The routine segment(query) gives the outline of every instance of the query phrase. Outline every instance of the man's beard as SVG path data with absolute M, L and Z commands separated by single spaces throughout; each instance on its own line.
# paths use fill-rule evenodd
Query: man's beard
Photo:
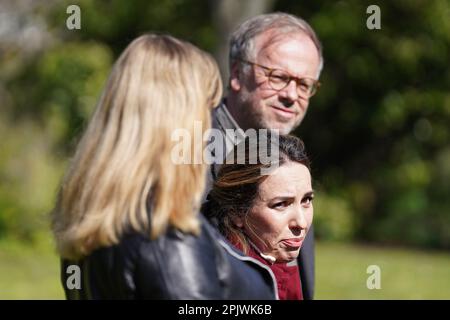
M 251 96 L 247 90 L 241 90 L 238 96 L 237 102 L 238 100 L 239 107 L 241 114 L 242 125 L 244 130 L 251 129 L 249 128 L 256 129 L 266 129 L 269 124 L 265 122 L 264 118 L 262 113 L 258 112 L 258 108 L 254 108 L 252 103 Z

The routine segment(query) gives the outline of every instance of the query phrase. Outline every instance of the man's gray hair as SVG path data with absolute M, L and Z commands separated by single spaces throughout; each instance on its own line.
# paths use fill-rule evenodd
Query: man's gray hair
M 269 30 L 272 30 L 276 33 L 287 33 L 302 32 L 308 36 L 313 42 L 317 49 L 319 54 L 320 60 L 319 75 L 323 66 L 322 46 L 316 34 L 310 25 L 304 20 L 296 16 L 290 14 L 279 12 L 274 13 L 259 15 L 244 22 L 232 33 L 230 40 L 229 63 L 230 71 L 233 64 L 239 59 L 252 60 L 256 58 L 255 55 L 254 41 L 257 36 Z

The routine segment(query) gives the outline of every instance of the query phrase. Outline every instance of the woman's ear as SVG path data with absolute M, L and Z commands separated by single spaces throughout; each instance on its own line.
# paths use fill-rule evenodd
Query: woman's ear
M 244 224 L 244 220 L 243 216 L 238 215 L 234 215 L 233 214 L 232 219 L 233 224 L 239 228 L 243 228 Z

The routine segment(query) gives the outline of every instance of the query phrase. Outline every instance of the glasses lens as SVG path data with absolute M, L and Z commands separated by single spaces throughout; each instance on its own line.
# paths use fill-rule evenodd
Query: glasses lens
M 287 86 L 288 85 L 291 78 L 288 74 L 280 70 L 272 70 L 272 71 L 269 76 L 269 82 L 271 86 L 274 90 L 281 90 Z
M 316 92 L 318 85 L 316 80 L 308 78 L 304 78 L 300 79 L 291 77 L 289 74 L 281 70 L 275 69 L 270 72 L 269 77 L 269 83 L 272 89 L 277 90 L 281 90 L 289 85 L 290 81 L 295 80 L 297 84 L 297 91 L 300 96 L 305 97 L 309 97 L 313 96 Z

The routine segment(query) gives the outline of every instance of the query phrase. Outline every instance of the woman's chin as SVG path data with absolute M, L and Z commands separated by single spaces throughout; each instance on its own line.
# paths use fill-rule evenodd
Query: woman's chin
M 288 252 L 284 255 L 278 259 L 277 260 L 278 263 L 288 263 L 293 261 L 297 259 L 299 255 L 299 250 L 295 252 Z

